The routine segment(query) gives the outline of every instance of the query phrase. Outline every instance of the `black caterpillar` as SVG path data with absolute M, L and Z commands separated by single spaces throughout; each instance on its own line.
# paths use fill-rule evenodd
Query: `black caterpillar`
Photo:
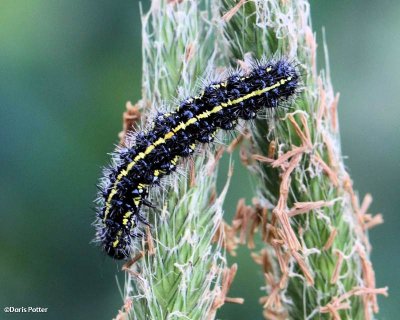
M 158 185 L 161 178 L 175 171 L 178 160 L 190 156 L 198 143 L 210 143 L 218 129 L 233 130 L 239 118 L 246 120 L 255 118 L 258 111 L 267 108 L 277 108 L 281 103 L 289 100 L 297 92 L 299 84 L 299 75 L 293 63 L 282 58 L 281 60 L 255 64 L 250 72 L 245 75 L 238 73 L 231 75 L 221 82 L 208 85 L 198 96 L 184 100 L 175 111 L 171 113 L 160 114 L 156 116 L 151 131 L 136 133 L 134 146 L 130 148 L 120 148 L 116 154 L 115 165 L 105 170 L 105 176 L 99 192 L 99 205 L 96 215 L 96 237 L 107 254 L 116 259 L 124 259 L 130 256 L 133 238 L 139 235 L 137 228 L 139 222 L 147 224 L 146 219 L 139 213 L 142 205 L 152 206 L 147 199 L 150 187 Z

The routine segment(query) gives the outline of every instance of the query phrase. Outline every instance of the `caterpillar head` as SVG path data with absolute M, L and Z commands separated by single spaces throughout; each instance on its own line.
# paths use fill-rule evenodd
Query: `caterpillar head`
M 113 226 L 108 225 L 103 225 L 97 232 L 97 239 L 100 241 L 102 249 L 111 257 L 115 259 L 120 260 L 126 259 L 130 256 L 131 248 L 131 236 L 124 229 Z

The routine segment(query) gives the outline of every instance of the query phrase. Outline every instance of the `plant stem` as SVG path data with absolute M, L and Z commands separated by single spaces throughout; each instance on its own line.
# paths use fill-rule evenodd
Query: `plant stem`
M 143 240 L 137 247 L 138 257 L 134 263 L 124 266 L 127 273 L 124 293 L 125 303 L 124 311 L 120 312 L 119 317 L 123 318 L 128 314 L 131 319 L 213 319 L 216 310 L 223 302 L 215 305 L 223 290 L 222 282 L 226 277 L 226 264 L 225 255 L 220 245 L 221 238 L 213 244 L 215 235 L 222 219 L 222 203 L 227 188 L 216 198 L 216 160 L 212 151 L 202 148 L 198 157 L 183 164 L 183 174 L 172 175 L 165 184 L 163 192 L 156 190 L 151 194 L 152 201 L 157 207 L 148 211 L 149 219 L 153 227 L 147 231 L 147 242 Z M 143 114 L 150 117 L 158 112 L 173 110 L 177 105 L 168 106 L 162 105 L 173 97 L 186 97 L 193 94 L 197 79 L 213 67 L 215 59 L 213 26 L 208 23 L 212 8 L 210 2 L 206 1 L 202 6 L 195 1 L 178 1 L 154 0 L 148 13 L 142 15 L 143 31 L 143 78 L 142 105 L 151 105 Z
M 227 56 L 226 60 L 242 60 L 248 53 L 257 60 L 266 57 L 283 57 L 298 62 L 298 70 L 302 74 L 303 86 L 295 101 L 294 109 L 278 113 L 276 121 L 258 119 L 252 129 L 252 145 L 247 151 L 247 160 L 251 162 L 252 171 L 257 182 L 258 203 L 274 210 L 263 231 L 264 237 L 263 261 L 259 256 L 255 258 L 263 262 L 267 292 L 267 296 L 261 299 L 264 306 L 264 316 L 268 319 L 330 319 L 371 319 L 373 312 L 379 312 L 375 294 L 386 294 L 386 289 L 376 289 L 373 269 L 369 258 L 370 246 L 366 232 L 368 228 L 381 221 L 379 216 L 370 224 L 371 216 L 366 214 L 367 207 L 359 205 L 341 155 L 337 108 L 339 95 L 335 95 L 330 80 L 328 60 L 326 69 L 317 74 L 316 61 L 316 42 L 312 31 L 308 1 L 255 0 L 245 1 L 221 0 L 222 11 L 226 22 L 223 26 Z M 243 207 L 241 206 L 235 219 L 243 219 Z

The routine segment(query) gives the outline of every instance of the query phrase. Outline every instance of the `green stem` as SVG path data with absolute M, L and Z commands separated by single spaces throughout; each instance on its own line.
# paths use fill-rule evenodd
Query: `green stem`
M 153 227 L 150 232 L 153 239 L 154 249 L 147 243 L 138 244 L 137 251 L 144 251 L 144 256 L 128 268 L 125 286 L 126 313 L 133 319 L 203 319 L 209 315 L 212 320 L 215 309 L 214 302 L 221 290 L 222 274 L 226 266 L 225 256 L 219 244 L 212 244 L 222 218 L 222 202 L 224 192 L 212 204 L 210 201 L 216 189 L 216 171 L 211 173 L 207 169 L 215 160 L 211 151 L 204 149 L 197 151 L 201 154 L 195 158 L 193 168 L 189 165 L 190 160 L 183 164 L 184 175 L 176 174 L 169 178 L 163 191 L 156 190 L 150 195 L 157 208 L 149 210 L 148 215 Z M 148 116 L 160 111 L 173 110 L 177 105 L 166 106 L 165 103 L 176 97 L 186 97 L 193 93 L 196 80 L 205 74 L 203 73 L 214 64 L 215 56 L 214 34 L 213 27 L 205 22 L 210 19 L 211 5 L 207 0 L 202 10 L 196 1 L 172 2 L 165 0 L 154 0 L 148 13 L 143 16 L 143 84 L 142 99 L 151 107 L 143 112 Z M 195 171 L 195 182 L 191 181 L 189 173 L 191 169 Z
M 298 62 L 298 69 L 302 75 L 303 87 L 295 100 L 294 109 L 287 112 L 278 112 L 276 121 L 258 119 L 251 129 L 253 145 L 248 151 L 249 157 L 258 160 L 253 162 L 253 170 L 261 203 L 268 203 L 274 213 L 267 226 L 269 233 L 266 246 L 268 258 L 276 262 L 270 266 L 265 265 L 267 297 L 263 298 L 265 318 L 317 319 L 371 319 L 372 311 L 377 312 L 376 293 L 386 293 L 385 289 L 376 289 L 372 267 L 368 257 L 370 248 L 364 222 L 365 212 L 361 211 L 342 160 L 336 110 L 337 102 L 329 77 L 329 72 L 316 73 L 316 43 L 311 27 L 308 2 L 304 0 L 295 1 L 265 0 L 241 1 L 221 0 L 222 13 L 233 13 L 223 26 L 226 49 L 232 62 L 250 53 L 255 60 L 267 57 L 284 57 Z

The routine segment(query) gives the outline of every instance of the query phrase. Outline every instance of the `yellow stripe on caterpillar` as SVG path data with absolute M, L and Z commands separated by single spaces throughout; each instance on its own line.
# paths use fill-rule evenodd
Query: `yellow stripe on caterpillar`
M 166 143 L 166 141 L 173 137 L 175 133 L 179 132 L 181 130 L 185 130 L 189 126 L 197 122 L 198 120 L 207 118 L 211 115 L 216 113 L 229 106 L 232 106 L 245 101 L 254 97 L 259 96 L 284 84 L 292 79 L 292 77 L 288 77 L 284 79 L 281 79 L 271 86 L 253 91 L 239 98 L 233 100 L 229 100 L 225 103 L 215 106 L 211 110 L 207 110 L 200 114 L 190 119 L 185 123 L 182 122 L 177 126 L 167 133 L 165 134 L 164 138 L 160 138 L 155 142 L 149 146 L 147 148 L 144 152 L 139 153 L 132 162 L 130 162 L 126 169 L 121 171 L 113 185 L 113 187 L 107 199 L 105 214 L 103 220 L 105 221 L 111 207 L 110 202 L 117 192 L 117 187 L 122 177 L 126 176 L 138 161 L 144 158 L 149 154 L 158 146 Z M 204 95 L 203 91 L 199 97 L 194 98 L 199 99 Z
M 254 119 L 261 110 L 276 109 L 293 99 L 299 91 L 300 76 L 294 63 L 285 59 L 256 63 L 245 73 L 234 73 L 226 77 L 223 81 L 206 86 L 199 95 L 190 97 L 180 103 L 178 108 L 172 113 L 158 113 L 149 132 L 140 132 L 135 142 L 129 142 L 127 146 L 116 150 L 114 161 L 105 171 L 105 175 L 101 182 L 99 193 L 99 205 L 96 215 L 96 237 L 107 254 L 116 259 L 125 259 L 130 257 L 134 248 L 132 244 L 136 235 L 141 234 L 141 230 L 136 230 L 138 223 L 150 224 L 141 213 L 141 205 L 152 206 L 151 202 L 147 200 L 152 187 L 159 184 L 163 177 L 175 171 L 179 159 L 189 157 L 194 151 L 199 143 L 211 143 L 219 129 L 229 131 L 233 129 L 240 119 L 247 120 Z

